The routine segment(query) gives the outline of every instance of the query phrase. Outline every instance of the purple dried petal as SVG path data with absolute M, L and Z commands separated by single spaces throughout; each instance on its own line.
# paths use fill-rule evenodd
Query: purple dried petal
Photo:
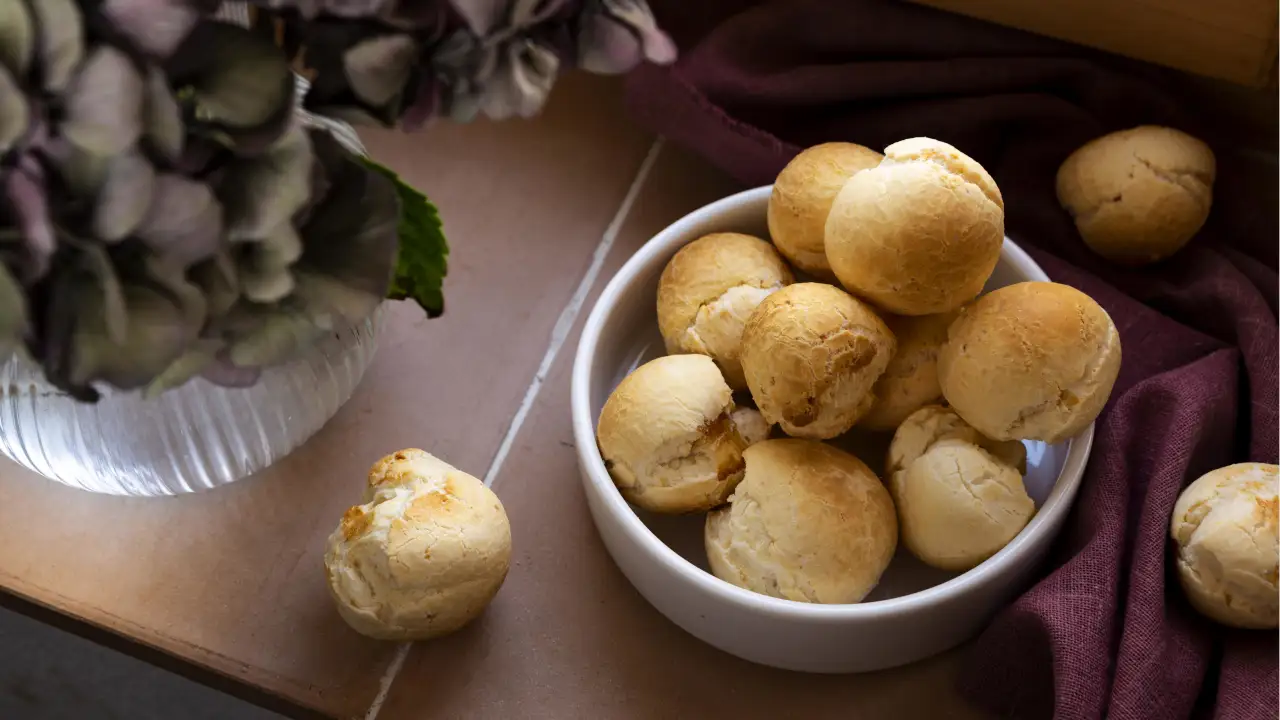
M 25 75 L 30 62 L 36 39 L 34 21 L 23 1 L 7 0 L 0 4 L 0 69 L 6 69 L 13 75 L 20 77 Z
M 304 250 L 302 240 L 292 225 L 286 223 L 279 227 L 270 236 L 255 244 L 254 265 L 260 268 L 287 268 L 300 258 Z
M 327 167 L 333 185 L 329 196 L 319 205 L 301 232 L 305 249 L 302 257 L 291 268 L 298 285 L 293 297 L 304 303 L 307 312 L 314 322 L 330 325 L 356 322 L 367 316 L 386 295 L 394 268 L 398 246 L 399 199 L 393 181 L 361 163 L 331 138 L 318 134 L 313 140 L 317 159 Z
M 197 114 L 200 119 L 222 123 L 239 128 L 249 128 L 270 122 L 278 113 L 281 106 L 291 103 L 294 91 L 294 81 L 287 62 L 275 46 L 254 33 L 237 28 L 228 28 L 201 38 L 207 38 L 210 62 L 197 86 L 198 97 Z
M 258 306 L 247 323 L 251 331 L 232 340 L 226 356 L 232 366 L 247 367 L 270 366 L 284 361 L 295 355 L 299 349 L 311 345 L 324 331 L 310 316 L 295 309 L 276 307 L 266 308 Z
M 543 106 L 556 78 L 559 60 L 553 50 L 532 40 L 516 40 L 500 50 L 500 63 L 481 93 L 480 106 L 483 114 L 498 121 L 516 115 L 527 118 L 536 115 Z
M 72 338 L 70 380 L 77 385 L 85 385 L 99 379 L 122 389 L 134 389 L 143 387 L 175 361 L 184 352 L 189 332 L 183 312 L 174 300 L 151 288 L 130 285 L 125 288 L 126 305 L 129 318 L 128 332 L 122 343 L 111 342 L 101 328 L 102 319 L 92 294 L 85 295 L 77 312 L 77 329 Z
M 60 129 L 63 135 L 82 151 L 101 157 L 110 157 L 125 151 L 136 143 L 142 131 L 144 82 L 126 55 L 112 47 L 100 46 L 82 65 L 68 90 L 66 101 L 66 118 Z
M 658 28 L 652 12 L 643 0 L 591 0 L 584 11 L 582 29 L 579 38 L 579 65 L 590 72 L 614 74 L 628 71 L 643 59 L 658 64 L 669 64 L 676 59 L 676 48 L 670 38 Z
M 483 37 L 495 29 L 504 18 L 507 8 L 508 0 L 450 0 L 456 12 L 461 16 L 468 27 L 475 35 Z
M 466 30 L 457 30 L 447 37 L 433 51 L 429 64 L 437 76 L 442 111 L 454 122 L 468 122 L 479 112 L 478 94 L 481 87 L 496 65 L 496 50 L 482 46 L 477 38 Z
M 249 387 L 257 383 L 262 371 L 261 367 L 246 367 L 237 365 L 231 362 L 228 351 L 224 350 L 200 373 L 203 378 L 216 385 L 229 388 L 238 388 Z
M 153 66 L 148 74 L 146 81 L 145 135 L 152 149 L 172 163 L 177 163 L 183 154 L 185 130 L 182 120 L 181 109 L 173 96 L 162 72 Z
M 214 159 L 223 154 L 225 148 L 214 140 L 203 136 L 193 136 L 184 140 L 184 146 L 181 155 L 175 163 L 175 169 L 182 174 L 192 176 L 203 176 L 210 167 Z
M 409 106 L 401 119 L 401 124 L 404 130 L 411 132 L 418 131 L 436 116 L 441 104 L 442 85 L 437 77 L 431 73 L 424 73 L 415 93 L 413 105 Z
M 172 85 L 179 88 L 182 101 L 197 123 L 209 125 L 226 137 L 232 149 L 241 154 L 257 154 L 274 142 L 287 127 L 292 116 L 295 93 L 295 79 L 285 54 L 267 36 L 249 29 L 216 22 L 205 22 L 198 25 L 165 66 Z
M 226 205 L 228 218 L 227 237 L 232 242 L 264 238 L 280 226 L 288 223 L 298 211 L 306 205 L 311 195 L 313 158 L 308 134 L 295 124 L 264 156 L 238 159 L 228 166 L 218 185 L 219 198 Z
M 5 68 L 0 65 L 0 155 L 6 153 L 27 133 L 30 122 L 30 109 L 25 95 Z
M 641 38 L 645 57 L 648 61 L 658 64 L 669 64 L 676 59 L 677 52 L 674 44 L 670 38 L 658 28 L 652 12 L 644 0 L 602 0 L 607 13 L 633 30 Z
M 242 245 L 244 255 L 240 275 L 241 285 L 246 298 L 257 303 L 274 303 L 289 295 L 295 287 L 294 279 L 289 268 L 302 255 L 303 249 L 302 241 L 294 227 L 287 222 L 266 238 L 258 242 Z
M 220 318 L 230 311 L 239 297 L 240 291 L 234 264 L 228 252 L 224 250 L 190 269 L 188 275 L 193 283 L 199 287 L 206 300 L 209 318 Z
M 56 246 L 54 231 L 49 215 L 45 187 L 44 171 L 38 163 L 28 157 L 24 157 L 17 166 L 10 171 L 3 188 L 4 195 L 17 220 L 18 227 L 24 239 L 30 265 L 25 270 L 24 281 L 29 283 L 41 278 L 47 271 Z
M 640 39 L 625 25 L 602 13 L 592 13 L 584 17 L 578 40 L 578 66 L 587 72 L 610 75 L 628 72 L 643 60 L 643 49 Z
M 246 298 L 251 301 L 267 304 L 277 302 L 290 294 L 295 288 L 294 278 L 287 268 L 274 268 L 272 269 L 258 269 L 246 271 L 241 274 L 242 287 Z
M 64 137 L 51 139 L 45 147 L 44 155 L 53 165 L 71 196 L 82 198 L 95 196 L 103 183 L 111 156 L 94 154 L 81 149 Z
M 100 306 L 102 322 L 106 336 L 112 342 L 117 344 L 125 342 L 128 326 L 128 318 L 124 291 L 110 258 L 101 246 L 87 243 L 78 249 L 84 254 L 86 264 L 89 270 L 97 281 L 101 291 Z
M 550 19 L 569 4 L 568 0 L 513 0 L 508 15 L 508 29 L 517 31 L 527 29 Z
M 201 17 L 204 3 L 193 0 L 104 0 L 99 9 L 122 34 L 132 40 L 139 49 L 156 57 L 168 57 L 185 38 Z
M 376 37 L 357 44 L 345 52 L 343 58 L 345 73 L 352 89 L 360 99 L 372 106 L 381 106 L 390 102 L 399 94 L 403 93 L 419 49 L 410 35 L 397 34 Z
M 205 324 L 208 305 L 200 288 L 186 279 L 186 268 L 174 264 L 159 256 L 153 255 L 146 258 L 143 266 L 146 274 L 145 279 L 161 290 L 173 300 L 182 314 L 187 342 L 195 340 Z
M 38 45 L 43 69 L 45 90 L 58 94 L 64 90 L 84 55 L 84 32 L 82 16 L 74 0 L 27 0 L 33 13 L 39 31 L 40 41 Z
M 92 383 L 105 382 L 122 389 L 146 388 L 165 375 L 190 348 L 204 323 L 204 302 L 199 289 L 184 281 L 181 273 L 150 261 L 141 266 L 133 263 L 120 279 L 127 325 L 123 335 L 108 330 L 103 309 L 103 293 L 92 251 L 102 252 L 100 245 L 81 246 L 91 252 L 78 263 L 61 263 L 51 283 L 49 307 L 38 349 L 50 380 L 86 401 L 97 398 Z M 104 260 L 108 273 L 115 266 Z
M 168 266 L 185 268 L 211 256 L 218 250 L 223 238 L 223 209 L 206 185 L 175 174 L 157 174 L 151 203 L 145 218 L 134 234 L 165 260 Z
M 176 359 L 162 372 L 149 382 L 144 391 L 144 399 L 153 399 L 166 391 L 180 386 L 200 375 L 214 362 L 220 344 L 214 340 L 202 340 L 195 343 Z
M 115 157 L 108 163 L 105 178 L 94 209 L 93 225 L 96 236 L 107 242 L 116 242 L 129 235 L 141 224 L 150 206 L 155 182 L 155 171 L 151 164 L 138 152 L 132 151 Z

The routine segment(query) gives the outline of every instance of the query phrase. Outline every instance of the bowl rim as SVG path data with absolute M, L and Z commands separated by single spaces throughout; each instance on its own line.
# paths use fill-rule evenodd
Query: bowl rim
M 689 241 L 680 240 L 700 223 L 744 206 L 766 203 L 773 187 L 768 185 L 736 193 L 694 210 L 654 235 L 624 264 L 605 286 L 585 321 L 575 355 L 571 378 L 571 412 L 574 437 L 580 468 L 627 539 L 668 572 L 715 599 L 765 614 L 796 620 L 821 621 L 867 619 L 899 615 L 944 604 L 999 581 L 1060 517 L 1068 512 L 1081 480 L 1094 437 L 1094 424 L 1067 441 L 1066 458 L 1052 490 L 1029 524 L 1005 547 L 977 567 L 937 585 L 904 596 L 853 604 L 816 604 L 766 596 L 729 583 L 694 565 L 668 546 L 647 527 L 622 496 L 606 470 L 597 445 L 590 396 L 592 366 L 603 329 L 635 280 Z M 1000 255 L 1032 280 L 1049 281 L 1048 276 L 1029 255 L 1006 236 Z

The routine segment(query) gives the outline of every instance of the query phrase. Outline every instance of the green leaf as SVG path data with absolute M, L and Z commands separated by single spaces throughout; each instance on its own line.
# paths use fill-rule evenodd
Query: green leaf
M 437 209 L 423 194 L 404 183 L 393 171 L 365 158 L 366 165 L 394 181 L 401 203 L 401 215 L 398 228 L 400 244 L 394 276 L 387 297 L 395 300 L 414 299 L 430 317 L 439 317 L 444 311 L 442 284 L 447 271 L 448 246 Z

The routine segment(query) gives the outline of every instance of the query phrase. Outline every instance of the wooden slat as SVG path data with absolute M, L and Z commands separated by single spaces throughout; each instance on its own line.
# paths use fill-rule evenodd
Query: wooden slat
M 1260 88 L 1269 82 L 1276 64 L 1277 4 L 1272 0 L 1226 0 L 1205 3 L 1200 0 L 911 0 L 923 4 L 1207 76 Z

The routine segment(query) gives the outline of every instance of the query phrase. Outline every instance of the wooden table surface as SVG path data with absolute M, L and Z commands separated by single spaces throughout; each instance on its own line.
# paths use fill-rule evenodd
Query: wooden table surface
M 631 253 L 663 226 L 698 206 L 739 189 L 709 166 L 637 129 L 626 119 L 616 81 L 577 76 L 563 80 L 544 114 L 534 121 L 437 127 L 416 136 L 363 132 L 371 154 L 427 193 L 440 208 L 452 246 L 444 317 L 429 322 L 415 307 L 395 303 L 374 364 L 348 404 L 307 444 L 266 472 L 211 493 L 169 499 L 132 499 L 98 496 L 56 485 L 8 463 L 0 464 L 0 588 L 12 604 L 288 714 L 348 718 L 634 718 L 799 716 L 856 718 L 977 717 L 952 691 L 960 656 L 954 653 L 906 668 L 860 676 L 809 676 L 753 666 L 706 646 L 665 620 L 634 591 L 610 560 L 591 525 L 576 470 L 568 404 L 568 375 L 579 326 L 604 283 Z M 510 513 L 515 545 L 511 574 L 485 617 L 452 637 L 410 646 L 371 641 L 349 630 L 338 617 L 324 587 L 321 548 L 344 509 L 358 500 L 368 465 L 384 454 L 405 447 L 421 447 L 492 483 Z

